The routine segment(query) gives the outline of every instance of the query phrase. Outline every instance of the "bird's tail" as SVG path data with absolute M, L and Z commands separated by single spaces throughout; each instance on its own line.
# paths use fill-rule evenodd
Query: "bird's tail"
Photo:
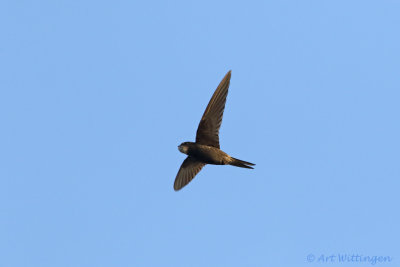
M 231 157 L 230 160 L 229 165 L 231 165 L 244 168 L 254 169 L 254 168 L 250 166 L 254 166 L 255 164 L 241 160 Z

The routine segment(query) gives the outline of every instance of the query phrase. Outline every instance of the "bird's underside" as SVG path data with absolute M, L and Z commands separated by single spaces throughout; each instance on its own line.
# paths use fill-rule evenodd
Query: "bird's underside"
M 246 168 L 251 168 L 256 164 L 236 159 L 231 157 L 220 149 L 219 138 L 219 131 L 222 121 L 223 113 L 225 106 L 231 75 L 231 71 L 229 71 L 220 83 L 209 102 L 198 126 L 196 137 L 196 142 L 184 142 L 178 147 L 181 152 L 187 154 L 188 156 L 182 164 L 174 182 L 174 189 L 177 191 L 189 183 L 206 164 L 223 165 L 231 165 Z

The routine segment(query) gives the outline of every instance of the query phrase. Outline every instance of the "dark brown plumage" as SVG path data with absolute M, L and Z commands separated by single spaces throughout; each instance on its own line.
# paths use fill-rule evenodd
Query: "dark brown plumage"
M 189 183 L 195 176 L 206 164 L 223 165 L 230 165 L 252 169 L 255 164 L 237 159 L 230 156 L 221 150 L 220 151 L 219 136 L 219 131 L 222 121 L 231 75 L 231 71 L 229 71 L 220 83 L 209 102 L 198 126 L 196 137 L 196 142 L 185 142 L 178 146 L 179 151 L 188 155 L 182 164 L 174 182 L 174 190 L 177 191 Z

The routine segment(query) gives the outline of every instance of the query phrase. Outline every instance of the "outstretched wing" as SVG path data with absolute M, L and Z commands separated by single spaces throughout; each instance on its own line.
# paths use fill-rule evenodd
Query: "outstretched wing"
M 205 164 L 189 156 L 183 161 L 183 162 L 179 170 L 174 183 L 174 190 L 177 191 L 179 190 L 188 184 L 196 175 L 202 169 Z
M 198 127 L 196 137 L 196 143 L 215 147 L 220 149 L 219 140 L 219 131 L 222 121 L 226 100 L 227 95 L 230 82 L 231 74 L 230 70 L 225 76 L 215 91 L 203 115 Z

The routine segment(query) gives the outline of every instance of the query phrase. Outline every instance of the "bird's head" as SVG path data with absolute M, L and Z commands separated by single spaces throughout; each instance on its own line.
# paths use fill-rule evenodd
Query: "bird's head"
M 188 152 L 189 146 L 189 142 L 184 142 L 178 146 L 179 151 L 182 153 L 187 154 Z

